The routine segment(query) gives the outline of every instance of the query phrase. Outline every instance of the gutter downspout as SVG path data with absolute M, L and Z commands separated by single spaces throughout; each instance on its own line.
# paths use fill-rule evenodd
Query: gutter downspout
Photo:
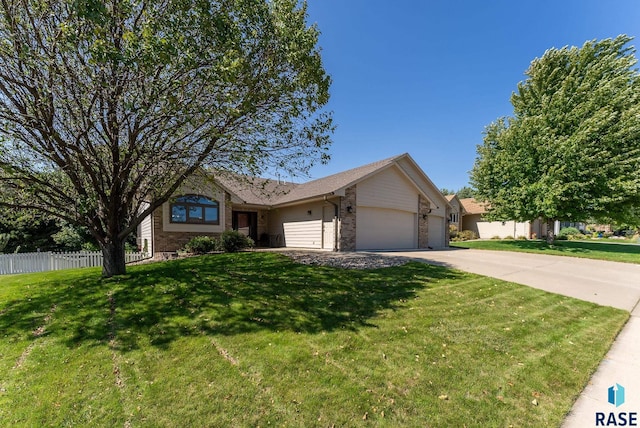
M 328 196 L 325 195 L 324 198 L 325 202 L 327 202 L 333 205 L 334 207 L 334 236 L 333 251 L 336 252 L 338 251 L 338 226 L 339 212 L 339 208 L 338 204 L 328 200 Z

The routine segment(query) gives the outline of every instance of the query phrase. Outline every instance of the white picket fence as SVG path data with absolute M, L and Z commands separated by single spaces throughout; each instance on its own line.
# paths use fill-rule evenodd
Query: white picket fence
M 30 273 L 86 267 L 97 267 L 102 266 L 103 258 L 101 251 L 91 252 L 80 251 L 82 252 L 46 252 L 30 253 L 0 254 L 0 275 L 9 274 Z M 150 257 L 150 254 L 139 252 L 126 252 L 125 257 L 126 263 L 139 261 Z

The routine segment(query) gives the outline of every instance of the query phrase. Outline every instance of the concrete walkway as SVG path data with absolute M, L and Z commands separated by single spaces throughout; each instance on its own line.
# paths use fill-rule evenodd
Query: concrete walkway
M 509 252 L 463 249 L 450 249 L 437 251 L 398 251 L 381 253 L 387 255 L 405 257 L 428 263 L 444 266 L 535 287 L 543 290 L 629 311 L 632 317 L 625 326 L 577 401 L 562 426 L 566 428 L 580 428 L 606 425 L 596 423 L 597 412 L 604 413 L 605 424 L 613 411 L 616 418 L 620 412 L 637 412 L 636 425 L 640 423 L 640 265 L 592 260 L 568 257 Z M 624 403 L 617 407 L 608 402 L 608 389 L 617 384 L 625 388 Z M 619 418 L 616 425 L 622 425 Z

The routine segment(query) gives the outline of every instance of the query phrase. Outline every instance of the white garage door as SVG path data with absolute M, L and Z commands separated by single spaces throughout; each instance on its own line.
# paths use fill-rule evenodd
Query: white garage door
M 428 218 L 428 246 L 435 249 L 445 247 L 445 228 L 446 223 L 444 217 L 429 215 Z
M 361 207 L 357 207 L 356 236 L 356 247 L 358 250 L 373 249 L 402 249 L 417 248 L 416 215 L 415 213 L 397 210 L 380 208 Z
M 287 222 L 283 223 L 284 235 L 284 243 L 286 247 L 301 248 L 322 248 L 322 220 L 313 220 L 309 221 Z

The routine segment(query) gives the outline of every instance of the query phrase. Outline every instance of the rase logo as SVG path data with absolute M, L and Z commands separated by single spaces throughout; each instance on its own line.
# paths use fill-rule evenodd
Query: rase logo
M 608 402 L 618 407 L 624 403 L 625 399 L 625 391 L 624 387 L 616 383 L 615 386 L 611 386 L 608 390 Z
M 596 412 L 596 426 L 638 426 L 637 419 L 637 412 L 621 412 L 617 413 L 613 412 L 606 413 L 602 412 Z M 625 388 L 616 382 L 616 384 L 608 388 L 608 402 L 616 407 L 616 408 L 625 403 Z

